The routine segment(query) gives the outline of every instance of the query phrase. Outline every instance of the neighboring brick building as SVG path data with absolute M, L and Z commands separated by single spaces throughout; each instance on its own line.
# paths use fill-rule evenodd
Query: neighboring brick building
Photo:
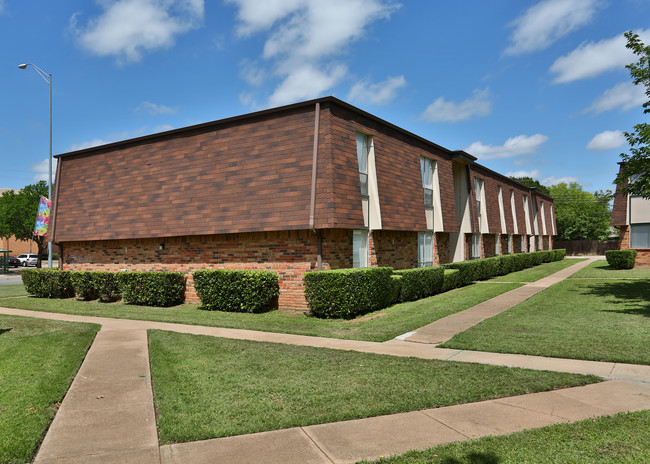
M 450 151 L 335 98 L 328 97 L 64 154 L 58 155 L 52 240 L 61 246 L 63 269 L 154 270 L 162 269 L 184 271 L 188 277 L 188 299 L 196 300 L 190 272 L 202 268 L 269 269 L 278 272 L 281 287 L 280 308 L 305 309 L 303 276 L 306 271 L 361 266 L 390 266 L 400 269 L 536 249 L 551 249 L 555 225 L 552 199 L 475 163 L 475 157 L 461 151 Z
M 636 262 L 636 266 L 650 266 L 650 200 L 634 195 L 628 196 L 623 194 L 621 190 L 622 186 L 617 186 L 612 213 L 612 225 L 620 228 L 620 249 L 634 249 L 637 251 Z M 618 164 L 622 166 L 623 162 Z

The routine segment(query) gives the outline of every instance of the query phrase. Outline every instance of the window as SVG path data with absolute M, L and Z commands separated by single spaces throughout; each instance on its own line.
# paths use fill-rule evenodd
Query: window
M 433 232 L 418 232 L 418 267 L 424 267 L 433 266 Z
M 513 236 L 511 235 L 509 236 L 508 237 L 508 254 L 512 254 L 513 252 Z
M 476 259 L 480 258 L 480 234 L 472 234 L 472 259 Z
M 433 184 L 434 170 L 435 166 L 433 160 L 423 157 L 420 158 L 423 191 L 424 189 L 424 200 L 426 208 L 433 208 Z
M 650 224 L 639 224 L 635 225 L 630 225 L 630 249 L 650 249 Z
M 359 173 L 361 188 L 361 194 L 364 198 L 368 196 L 368 157 L 370 146 L 370 139 L 367 135 L 360 133 L 356 133 L 357 149 L 357 153 L 359 168 Z
M 526 250 L 526 237 L 525 235 L 521 235 L 521 252 L 525 252 Z
M 475 183 L 475 191 L 477 210 L 477 216 L 480 222 L 481 216 L 481 201 L 483 184 L 484 180 L 477 178 L 474 179 Z
M 354 230 L 353 233 L 353 267 L 356 268 L 368 267 L 368 231 L 364 230 Z
M 500 234 L 496 234 L 495 237 L 495 252 L 494 250 L 495 256 L 501 255 L 500 254 L 500 242 L 501 238 Z

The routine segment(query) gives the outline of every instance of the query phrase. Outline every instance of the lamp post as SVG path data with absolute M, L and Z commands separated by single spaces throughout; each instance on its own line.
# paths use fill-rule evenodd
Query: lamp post
M 48 85 L 49 89 L 49 170 L 48 193 L 49 200 L 52 200 L 52 185 L 53 181 L 52 170 L 52 74 L 47 73 L 33 63 L 18 64 L 19 69 L 25 69 L 29 66 L 32 66 Z M 48 240 L 48 267 L 52 268 L 52 242 Z

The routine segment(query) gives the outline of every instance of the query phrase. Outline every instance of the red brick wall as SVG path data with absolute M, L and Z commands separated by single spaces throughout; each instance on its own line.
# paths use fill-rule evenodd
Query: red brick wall
M 501 255 L 507 255 L 508 251 L 509 235 L 505 234 L 501 234 L 499 239 L 500 241 L 500 249 Z
M 482 241 L 481 248 L 482 246 L 481 256 L 485 258 L 496 256 L 495 248 L 496 244 L 496 235 L 492 234 L 482 234 Z
M 449 233 L 443 232 L 439 232 L 434 234 L 435 245 L 434 248 L 434 265 L 443 264 L 451 262 L 449 240 Z
M 63 268 L 69 270 L 101 270 L 118 271 L 124 269 L 135 271 L 153 271 L 160 270 L 184 272 L 187 277 L 186 301 L 198 302 L 191 275 L 192 271 L 202 269 L 259 269 L 275 271 L 278 275 L 280 283 L 279 308 L 306 310 L 304 295 L 303 276 L 305 272 L 316 268 L 316 235 L 309 231 L 271 232 L 185 237 L 166 239 L 143 239 L 89 242 L 71 242 L 65 244 Z M 329 268 L 329 262 L 324 260 L 323 269 Z M 164 243 L 164 250 L 159 248 Z
M 650 267 L 650 250 L 644 250 L 636 249 L 637 252 L 635 264 L 636 266 L 645 267 Z M 620 250 L 630 250 L 630 239 L 629 226 L 622 225 L 624 226 L 620 226 Z
M 418 232 L 397 231 L 375 230 L 371 235 L 374 247 L 371 252 L 370 266 L 391 267 L 395 269 L 410 269 L 418 267 Z

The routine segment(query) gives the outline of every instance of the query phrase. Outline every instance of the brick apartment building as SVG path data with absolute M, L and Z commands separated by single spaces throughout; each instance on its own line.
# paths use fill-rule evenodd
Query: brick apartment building
M 636 262 L 636 266 L 650 266 L 650 200 L 637 196 L 632 195 L 628 196 L 621 193 L 621 186 L 617 186 L 612 213 L 612 225 L 620 228 L 620 249 L 634 249 L 637 251 Z
M 191 272 L 203 268 L 266 269 L 278 272 L 281 290 L 280 308 L 305 309 L 303 274 L 312 270 L 375 266 L 390 266 L 401 269 L 502 254 L 551 248 L 555 225 L 552 199 L 476 163 L 476 158 L 462 151 L 451 151 L 332 97 L 323 98 L 58 155 L 52 240 L 61 246 L 63 269 L 144 270 L 169 270 L 185 272 L 188 278 L 187 298 L 196 301 Z

